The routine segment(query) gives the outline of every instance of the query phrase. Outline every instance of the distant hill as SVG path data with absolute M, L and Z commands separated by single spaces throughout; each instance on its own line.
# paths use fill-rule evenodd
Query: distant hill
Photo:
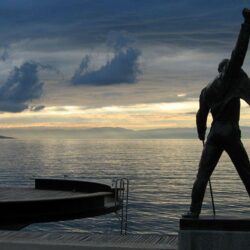
M 192 128 L 172 128 L 160 129 L 140 130 L 138 131 L 121 128 L 92 128 L 94 129 L 89 129 L 78 131 L 80 134 L 78 135 L 82 137 L 101 138 L 108 138 L 141 139 L 153 139 L 180 138 L 189 139 L 193 138 L 197 138 L 196 133 L 196 129 Z
M 117 127 L 101 127 L 102 128 L 79 129 L 81 128 L 73 129 L 43 128 L 15 129 L 0 129 L 0 134 L 7 134 L 14 137 L 0 136 L 0 139 L 29 138 L 43 139 L 43 138 L 80 139 L 198 139 L 196 128 L 166 128 L 160 129 L 138 130 L 134 130 Z M 250 139 L 250 127 L 241 127 L 242 135 L 242 139 Z M 207 128 L 207 133 L 209 130 Z
M 113 128 L 111 127 L 100 127 L 102 128 L 80 129 L 63 129 L 45 128 L 14 129 L 6 130 L 0 129 L 0 133 L 7 133 L 17 138 L 49 138 L 82 139 L 153 139 L 182 138 L 186 139 L 197 138 L 196 129 L 192 128 L 173 128 L 159 129 L 141 130 L 137 131 L 118 127 Z
M 80 136 L 95 138 L 118 138 L 116 137 L 123 138 L 129 138 L 135 134 L 135 131 L 127 129 L 116 127 L 118 128 L 105 127 L 101 127 L 103 128 L 95 128 L 78 130 Z
M 194 128 L 168 128 L 164 129 L 158 129 L 144 130 L 136 131 L 136 137 L 141 138 L 148 139 L 152 138 L 159 139 L 188 139 L 197 138 L 196 131 L 196 129 Z

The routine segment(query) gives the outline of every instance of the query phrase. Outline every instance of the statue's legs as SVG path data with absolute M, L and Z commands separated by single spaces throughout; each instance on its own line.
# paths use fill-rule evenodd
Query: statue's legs
M 236 140 L 232 143 L 233 144 L 226 145 L 225 149 L 235 166 L 240 177 L 244 184 L 249 196 L 250 196 L 250 164 L 248 156 L 242 143 L 240 139 Z
M 191 213 L 199 214 L 200 213 L 205 192 L 208 181 L 213 171 L 216 166 L 221 155 L 223 151 L 222 147 L 206 143 L 202 153 L 199 165 L 198 173 L 192 189 L 192 200 L 190 210 Z
M 213 124 L 213 125 L 208 136 L 207 142 L 203 150 L 201 157 L 197 176 L 193 186 L 192 193 L 192 200 L 190 208 L 191 213 L 187 213 L 184 217 L 197 217 L 200 213 L 205 192 L 208 181 L 213 171 L 216 166 L 224 149 L 228 153 L 237 170 L 239 175 L 243 182 L 250 197 L 250 162 L 246 151 L 241 141 L 240 136 L 241 138 L 240 131 L 238 124 L 226 122 L 217 122 Z

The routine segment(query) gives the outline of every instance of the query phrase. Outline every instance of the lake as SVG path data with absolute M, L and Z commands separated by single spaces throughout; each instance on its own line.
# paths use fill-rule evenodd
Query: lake
M 202 148 L 202 144 L 197 140 L 176 140 L 170 139 L 156 140 L 70 140 L 40 139 L 42 140 L 1 140 L 0 163 L 0 186 L 30 186 L 34 184 L 32 178 L 40 176 L 49 177 L 68 177 L 99 181 L 111 184 L 112 178 L 117 177 L 124 177 L 129 179 L 130 183 L 128 220 L 128 233 L 146 233 L 157 234 L 176 233 L 178 229 L 179 217 L 189 208 L 191 188 L 195 177 Z M 212 181 L 216 210 L 218 215 L 243 216 L 249 214 L 250 210 L 249 198 L 229 157 L 224 153 L 212 177 Z M 119 221 L 115 213 L 97 217 L 78 220 L 30 225 L 23 230 L 34 231 L 56 231 L 79 232 L 119 233 L 120 227 Z M 207 189 L 202 212 L 204 214 L 212 214 L 212 209 L 209 189 Z M 242 141 L 250 153 L 250 140 Z

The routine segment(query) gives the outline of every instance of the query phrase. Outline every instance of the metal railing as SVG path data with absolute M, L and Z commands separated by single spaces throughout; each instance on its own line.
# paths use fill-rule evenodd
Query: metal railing
M 129 180 L 126 178 L 114 178 L 112 181 L 112 186 L 115 190 L 115 206 L 120 206 L 121 209 L 117 210 L 116 213 L 117 216 L 120 221 L 120 233 L 121 235 L 125 235 L 127 234 L 128 222 L 128 209 L 129 189 Z

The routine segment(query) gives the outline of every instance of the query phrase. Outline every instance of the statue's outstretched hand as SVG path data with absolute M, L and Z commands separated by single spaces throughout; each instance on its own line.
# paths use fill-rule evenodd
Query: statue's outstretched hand
M 246 23 L 250 24 L 250 9 L 246 8 L 244 8 L 242 12 L 242 14 L 244 18 Z

